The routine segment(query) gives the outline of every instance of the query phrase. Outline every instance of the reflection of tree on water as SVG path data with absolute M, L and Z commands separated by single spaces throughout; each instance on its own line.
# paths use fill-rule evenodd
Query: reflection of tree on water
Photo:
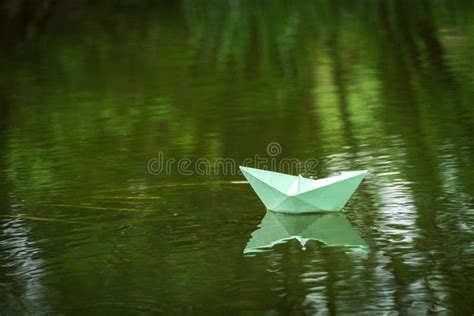
M 45 264 L 40 255 L 43 250 L 34 246 L 31 237 L 32 228 L 21 219 L 8 220 L 8 226 L 4 224 L 0 236 L 0 258 L 9 258 L 9 260 L 4 262 L 0 260 L 2 279 L 0 290 L 3 294 L 2 301 L 6 303 L 7 309 L 16 313 L 21 314 L 39 313 L 48 309 L 47 299 L 48 291 L 43 283 L 43 278 L 45 278 Z M 5 304 L 1 307 L 5 308 Z
M 472 289 L 469 285 L 458 291 L 472 261 L 469 253 L 470 239 L 466 231 L 468 211 L 473 182 L 472 120 L 473 88 L 472 29 L 466 21 L 473 21 L 472 1 L 304 1 L 189 1 L 156 3 L 127 1 L 102 3 L 87 1 L 47 1 L 39 8 L 26 1 L 8 0 L 1 3 L 17 9 L 1 10 L 0 33 L 11 40 L 0 52 L 0 63 L 4 72 L 0 79 L 2 120 L 16 128 L 11 130 L 0 125 L 0 130 L 9 132 L 0 141 L 2 169 L 7 173 L 9 189 L 23 199 L 35 194 L 51 200 L 52 185 L 61 187 L 68 196 L 76 196 L 112 182 L 121 184 L 143 172 L 145 162 L 158 149 L 169 149 L 168 156 L 229 157 L 241 160 L 241 156 L 261 152 L 270 140 L 278 140 L 289 155 L 303 158 L 318 157 L 321 174 L 350 165 L 377 171 L 389 166 L 404 181 L 405 197 L 409 197 L 409 224 L 404 227 L 415 236 L 409 251 L 383 238 L 376 239 L 376 248 L 384 248 L 384 256 L 375 255 L 367 270 L 389 257 L 390 262 L 373 273 L 373 279 L 381 282 L 380 291 L 396 288 L 397 309 L 403 313 L 412 300 L 407 295 L 415 285 L 424 287 L 415 291 L 429 297 L 444 295 L 452 306 L 462 306 Z M 366 212 L 354 214 L 361 226 L 378 229 L 394 219 L 391 213 L 381 214 L 377 199 L 384 194 L 373 181 L 363 193 Z M 394 158 L 385 166 L 376 165 L 375 158 L 384 155 Z M 39 234 L 34 227 L 23 231 L 34 240 Z M 399 192 L 395 191 L 389 202 L 400 202 Z M 383 276 L 396 280 L 396 285 L 383 283 Z M 338 160 L 331 158 L 342 152 L 349 154 Z M 2 190 L 0 201 L 7 200 L 6 191 Z M 429 284 L 434 275 L 440 283 Z M 57 163 L 50 158 L 57 152 Z

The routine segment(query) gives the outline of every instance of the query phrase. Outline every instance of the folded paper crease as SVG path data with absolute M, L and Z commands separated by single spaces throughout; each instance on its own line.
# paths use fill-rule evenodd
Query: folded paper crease
M 240 169 L 252 187 L 267 209 L 279 212 L 296 213 L 318 212 L 331 211 L 340 211 L 344 206 L 367 174 L 366 170 L 343 172 L 339 175 L 334 176 L 317 180 L 305 178 L 300 175 L 296 176 L 264 170 L 240 166 Z

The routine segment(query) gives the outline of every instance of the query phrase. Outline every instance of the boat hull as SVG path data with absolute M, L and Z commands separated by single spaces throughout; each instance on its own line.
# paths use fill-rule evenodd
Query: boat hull
M 240 167 L 242 172 L 256 193 L 268 210 L 284 213 L 293 213 L 336 212 L 341 211 L 344 206 L 366 175 L 368 171 L 356 171 L 344 172 L 337 176 L 316 180 L 263 170 L 245 167 Z

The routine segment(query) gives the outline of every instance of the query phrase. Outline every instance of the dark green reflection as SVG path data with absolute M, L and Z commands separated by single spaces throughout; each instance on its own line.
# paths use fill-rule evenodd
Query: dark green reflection
M 98 314 L 174 313 L 228 314 L 230 305 L 235 313 L 312 314 L 326 310 L 330 314 L 417 314 L 450 313 L 470 316 L 474 311 L 474 255 L 472 237 L 474 198 L 474 106 L 474 2 L 470 0 L 407 1 L 341 0 L 301 1 L 233 0 L 131 1 L 38 1 L 0 0 L 0 208 L 0 314 L 67 314 L 83 312 L 85 307 Z M 225 184 L 243 177 L 218 174 L 184 176 L 175 171 L 155 177 L 147 173 L 147 161 L 162 151 L 164 159 L 232 158 L 238 163 L 257 154 L 264 156 L 267 144 L 274 141 L 282 145 L 282 154 L 274 158 L 319 159 L 315 177 L 322 178 L 342 170 L 369 169 L 369 176 L 350 200 L 344 213 L 370 245 L 371 251 L 348 255 L 343 247 L 322 247 L 314 251 L 295 251 L 291 242 L 256 256 L 242 256 L 242 247 L 262 217 L 259 201 L 250 187 Z
M 304 250 L 308 240 L 315 240 L 323 243 L 328 246 L 355 246 L 363 248 L 367 247 L 366 243 L 359 235 L 357 231 L 351 224 L 345 216 L 341 214 L 301 214 L 295 215 L 279 213 L 268 211 L 267 212 L 259 225 L 259 228 L 253 232 L 251 237 L 244 250 L 244 254 L 260 252 L 277 244 L 284 243 L 292 239 L 298 240 Z

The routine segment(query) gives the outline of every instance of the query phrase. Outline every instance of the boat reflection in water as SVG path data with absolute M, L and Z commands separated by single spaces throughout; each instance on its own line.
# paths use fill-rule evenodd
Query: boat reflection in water
M 251 237 L 244 250 L 244 254 L 249 254 L 261 252 L 277 244 L 284 243 L 292 239 L 298 240 L 304 250 L 306 244 L 309 240 L 313 240 L 321 242 L 328 246 L 345 246 L 350 247 L 355 250 L 364 250 L 368 249 L 366 242 L 360 237 L 357 231 L 343 214 L 337 213 L 301 214 L 296 215 L 267 211 L 259 226 L 259 228 L 252 233 Z

